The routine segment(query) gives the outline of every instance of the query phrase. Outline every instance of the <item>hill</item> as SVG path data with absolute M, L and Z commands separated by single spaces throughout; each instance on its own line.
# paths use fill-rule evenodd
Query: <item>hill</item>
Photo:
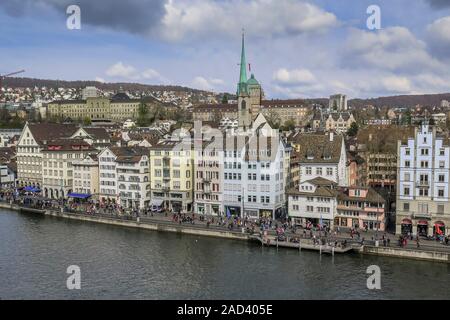
M 199 93 L 204 91 L 181 86 L 169 85 L 151 85 L 136 83 L 104 83 L 96 81 L 71 81 L 59 80 L 39 79 L 31 78 L 12 77 L 3 79 L 3 86 L 11 88 L 31 88 L 36 87 L 59 88 L 83 88 L 89 86 L 94 86 L 103 90 L 113 90 L 117 91 L 121 86 L 124 90 L 135 91 L 173 91 L 177 92 L 178 91 Z

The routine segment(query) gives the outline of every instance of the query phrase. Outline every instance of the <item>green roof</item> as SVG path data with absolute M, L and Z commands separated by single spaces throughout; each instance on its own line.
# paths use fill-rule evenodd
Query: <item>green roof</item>
M 247 85 L 259 85 L 259 82 L 255 79 L 254 74 L 252 74 L 250 79 L 247 81 Z

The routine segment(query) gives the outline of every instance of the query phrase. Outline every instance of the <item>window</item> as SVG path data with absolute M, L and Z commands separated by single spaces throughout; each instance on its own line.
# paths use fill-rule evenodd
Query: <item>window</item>
M 410 167 L 410 161 L 405 161 L 405 167 L 408 168 Z
M 429 149 L 421 149 L 421 155 L 428 155 L 429 153 Z
M 421 161 L 421 168 L 428 168 L 428 161 Z
M 406 181 L 410 181 L 410 173 L 405 173 L 404 176 L 404 180 Z
M 410 148 L 406 148 L 405 151 L 405 155 L 410 155 Z
M 404 190 L 404 194 L 405 196 L 409 196 L 410 194 L 410 188 L 409 187 L 405 187 Z
M 410 207 L 409 203 L 404 203 L 403 206 L 403 210 L 405 211 L 409 211 Z
M 316 175 L 322 175 L 322 169 L 323 168 L 320 167 L 316 168 Z
M 420 189 L 419 190 L 419 196 L 428 196 L 428 188 L 422 188 Z
M 444 205 L 438 205 L 437 208 L 437 213 L 440 214 L 444 214 Z
M 439 154 L 442 156 L 446 155 L 445 154 L 445 149 L 443 148 L 441 148 Z
M 438 189 L 438 197 L 444 197 L 444 189 Z
M 438 181 L 441 182 L 445 182 L 445 175 L 441 174 L 438 176 Z
M 310 167 L 306 167 L 306 175 L 311 175 L 312 173 L 312 168 Z
M 327 168 L 327 176 L 332 176 L 333 174 L 333 168 Z
M 428 213 L 428 204 L 426 203 L 419 203 L 418 208 L 419 208 L 419 212 L 422 213 Z
M 439 168 L 444 168 L 445 166 L 445 161 L 439 161 Z

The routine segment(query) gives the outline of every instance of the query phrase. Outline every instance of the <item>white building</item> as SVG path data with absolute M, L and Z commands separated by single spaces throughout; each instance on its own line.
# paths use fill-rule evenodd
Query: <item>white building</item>
M 224 150 L 223 185 L 224 213 L 233 215 L 244 216 L 256 219 L 262 217 L 276 218 L 285 215 L 285 191 L 287 179 L 285 167 L 287 153 L 285 144 L 278 132 L 270 127 L 263 115 L 259 114 L 252 124 L 248 131 L 237 131 L 226 136 Z
M 82 90 L 82 99 L 85 100 L 88 98 L 95 98 L 99 97 L 99 91 L 96 87 L 92 86 L 88 86 Z
M 450 148 L 447 140 L 436 136 L 436 130 L 426 124 L 415 130 L 415 136 L 408 139 L 406 143 L 398 142 L 398 173 L 397 192 L 396 233 L 411 233 L 415 235 L 432 235 L 441 230 L 449 235 L 450 217 L 449 186 L 450 162 Z
M 149 164 L 149 151 L 147 148 L 133 147 L 111 147 L 103 150 L 98 156 L 99 162 L 99 176 L 100 198 L 101 202 L 109 202 L 116 203 L 125 208 L 143 209 L 148 207 L 150 199 Z
M 300 183 L 299 188 L 288 191 L 288 208 L 289 216 L 292 220 L 294 224 L 306 227 L 309 223 L 315 226 L 319 224 L 323 226 L 326 225 L 333 229 L 334 225 L 334 218 L 337 212 L 337 186 L 335 182 L 322 178 L 318 177 L 311 180 Z

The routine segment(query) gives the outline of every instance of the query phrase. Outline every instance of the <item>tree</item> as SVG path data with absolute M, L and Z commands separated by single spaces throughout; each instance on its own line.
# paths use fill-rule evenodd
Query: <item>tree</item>
M 358 131 L 359 128 L 357 123 L 356 122 L 352 122 L 351 126 L 350 127 L 347 132 L 348 136 L 349 136 L 353 137 L 357 135 Z
M 148 120 L 149 113 L 148 109 L 145 103 L 141 102 L 139 106 L 138 113 L 138 117 L 137 122 L 138 126 L 143 127 L 149 125 L 149 118 Z
M 290 131 L 295 129 L 296 125 L 295 121 L 292 119 L 288 119 L 288 121 L 287 119 L 282 127 L 282 130 L 286 131 Z
M 83 119 L 83 124 L 84 126 L 88 126 L 91 125 L 91 118 L 87 116 Z
M 228 99 L 229 101 L 228 95 L 229 94 L 225 93 L 222 98 L 222 104 L 228 104 Z
M 265 117 L 270 126 L 275 129 L 279 129 L 281 122 L 281 121 L 280 117 L 278 113 L 272 110 L 269 110 Z

